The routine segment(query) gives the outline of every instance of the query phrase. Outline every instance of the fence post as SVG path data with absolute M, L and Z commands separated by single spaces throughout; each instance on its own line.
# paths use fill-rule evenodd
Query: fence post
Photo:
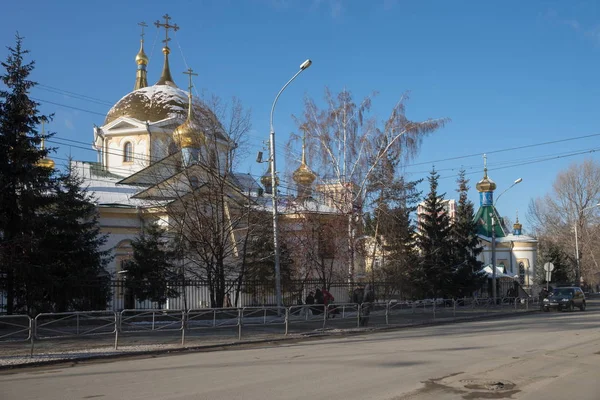
M 357 327 L 360 327 L 361 316 L 362 312 L 362 304 L 359 303 L 357 306 Z
M 187 317 L 186 319 L 187 312 L 184 310 L 182 310 L 182 335 L 181 346 L 184 347 L 185 345 L 185 336 L 187 321 Z
M 386 301 L 386 306 L 385 315 L 386 325 L 389 325 L 389 315 L 390 305 L 390 301 L 388 301 L 387 303 Z
M 118 348 L 118 342 L 120 326 L 120 313 L 115 312 L 114 314 L 115 316 L 115 336 L 114 349 L 117 350 Z
M 35 328 L 36 324 L 35 323 L 36 320 L 29 317 L 29 328 L 31 344 L 30 353 L 30 357 L 33 357 L 34 347 L 34 346 Z
M 433 315 L 433 320 L 437 319 L 436 318 L 436 305 L 437 299 L 434 298 L 433 301 L 433 305 L 432 309 Z
M 289 335 L 288 334 L 289 325 L 289 321 L 290 307 L 286 307 L 288 308 L 285 308 L 285 336 Z
M 453 299 L 453 317 L 456 317 L 456 299 Z
M 80 331 L 80 315 L 78 312 L 76 315 L 77 328 L 76 326 L 76 334 L 79 335 Z
M 238 311 L 238 340 L 241 340 L 242 336 L 242 332 L 243 308 L 239 308 Z

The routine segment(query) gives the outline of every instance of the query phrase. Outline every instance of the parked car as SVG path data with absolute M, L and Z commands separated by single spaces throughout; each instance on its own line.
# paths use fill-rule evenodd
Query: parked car
M 552 309 L 573 311 L 576 306 L 582 311 L 584 311 L 586 307 L 586 302 L 584 292 L 578 287 L 560 287 L 554 289 L 552 293 L 548 297 L 543 300 L 543 310 L 547 312 Z

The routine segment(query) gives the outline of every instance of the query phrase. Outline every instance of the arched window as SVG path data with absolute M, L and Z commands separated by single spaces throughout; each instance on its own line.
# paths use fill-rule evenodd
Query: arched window
M 131 142 L 126 142 L 124 146 L 123 155 L 123 162 L 132 162 L 133 160 L 133 146 Z

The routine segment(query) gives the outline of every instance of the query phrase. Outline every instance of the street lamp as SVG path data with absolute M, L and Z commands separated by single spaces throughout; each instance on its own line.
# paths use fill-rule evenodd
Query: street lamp
M 496 226 L 494 213 L 495 211 L 495 206 L 501 196 L 513 187 L 518 184 L 522 182 L 522 178 L 517 178 L 513 183 L 513 184 L 503 191 L 496 199 L 493 203 L 491 218 L 492 226 L 492 238 L 491 245 L 492 255 L 491 253 L 492 261 L 492 296 L 495 305 L 496 303 L 497 294 L 496 279 L 496 245 L 495 224 Z
M 275 133 L 273 123 L 273 118 L 275 107 L 279 97 L 288 85 L 303 71 L 313 63 L 309 58 L 300 65 L 299 70 L 281 89 L 276 96 L 271 109 L 270 118 L 270 164 L 271 174 L 272 196 L 273 220 L 273 237 L 275 264 L 276 296 L 277 307 L 282 307 L 281 279 L 280 272 L 280 251 L 278 245 L 278 224 L 277 201 L 276 161 L 275 160 Z
M 578 222 L 576 219 L 574 223 L 575 243 L 575 247 L 576 269 L 576 284 L 580 286 L 580 259 L 579 254 L 578 239 L 577 226 Z M 597 204 L 583 209 L 579 212 L 580 217 L 581 215 L 582 217 L 583 212 L 594 208 L 600 206 L 600 203 Z

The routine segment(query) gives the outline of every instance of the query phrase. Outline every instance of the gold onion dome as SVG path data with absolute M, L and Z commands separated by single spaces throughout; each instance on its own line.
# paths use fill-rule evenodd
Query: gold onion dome
M 37 162 L 36 165 L 43 168 L 54 169 L 55 165 L 55 163 L 52 159 L 44 157 Z
M 490 192 L 495 190 L 496 188 L 496 184 L 492 180 L 488 178 L 487 173 L 487 168 L 484 168 L 484 178 L 477 183 L 476 185 L 476 189 L 480 192 Z
M 141 40 L 141 42 L 140 49 L 135 58 L 136 63 L 139 65 L 147 65 L 149 61 L 149 59 L 145 53 L 143 47 L 143 40 Z
M 518 215 L 516 218 L 516 222 L 513 225 L 513 229 L 516 231 L 521 231 L 522 229 L 522 225 L 519 221 Z
M 176 143 L 178 143 L 181 148 L 198 148 L 205 143 L 206 138 L 199 125 L 195 123 L 193 117 L 190 115 L 183 124 L 176 128 L 173 133 L 173 138 Z
M 309 186 L 313 183 L 316 178 L 316 176 L 308 167 L 303 161 L 298 169 L 293 173 L 293 178 L 296 183 L 305 186 Z
M 267 191 L 268 193 L 271 189 L 272 185 L 271 166 L 269 165 L 268 169 L 265 174 L 261 177 L 261 182 Z M 276 181 L 276 186 L 280 185 L 279 184 L 279 179 L 276 175 L 275 183 Z

